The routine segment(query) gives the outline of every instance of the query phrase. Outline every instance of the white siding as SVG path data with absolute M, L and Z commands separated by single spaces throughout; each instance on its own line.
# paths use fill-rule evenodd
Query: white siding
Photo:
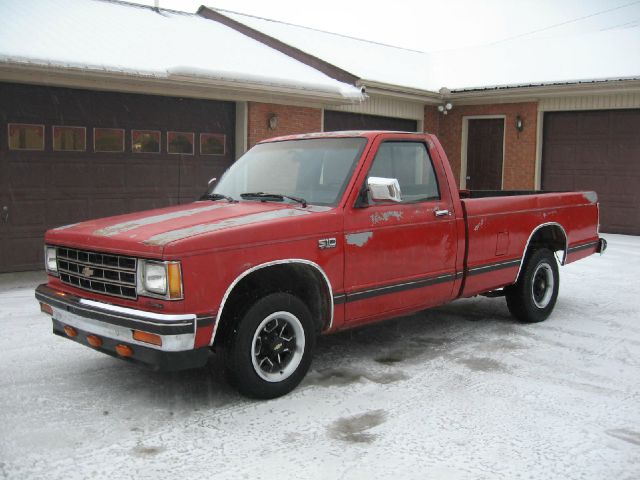
M 382 96 L 370 95 L 368 99 L 359 104 L 339 106 L 328 108 L 328 110 L 332 110 L 382 116 L 407 119 L 418 120 L 420 126 L 424 118 L 424 104 L 419 102 L 414 102 Z
M 539 107 L 539 111 L 560 111 L 583 110 L 615 109 L 630 108 L 640 108 L 640 93 L 619 93 L 621 94 L 606 95 L 568 96 L 564 97 L 550 98 L 540 100 Z

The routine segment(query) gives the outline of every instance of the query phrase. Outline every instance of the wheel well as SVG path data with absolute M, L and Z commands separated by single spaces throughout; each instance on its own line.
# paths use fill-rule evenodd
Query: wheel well
M 549 248 L 552 252 L 563 251 L 563 257 L 561 264 L 565 263 L 567 251 L 567 238 L 564 229 L 558 224 L 550 224 L 539 227 L 533 234 L 530 239 L 524 256 L 523 261 L 533 252 L 541 248 Z
M 227 338 L 249 307 L 258 299 L 272 293 L 281 292 L 291 293 L 302 300 L 309 309 L 318 333 L 328 326 L 331 320 L 332 310 L 332 300 L 329 286 L 326 279 L 319 269 L 303 263 L 285 263 L 267 266 L 254 271 L 240 280 L 234 287 L 228 297 L 218 320 L 219 324 L 214 341 L 214 345 Z

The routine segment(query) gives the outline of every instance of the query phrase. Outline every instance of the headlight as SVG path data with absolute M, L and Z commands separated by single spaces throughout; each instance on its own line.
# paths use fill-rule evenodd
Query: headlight
M 173 261 L 163 262 L 139 259 L 138 262 L 138 294 L 143 295 L 171 300 L 183 299 L 181 269 L 180 262 Z
M 57 265 L 56 248 L 51 246 L 45 246 L 45 266 L 47 271 L 52 274 L 57 275 L 58 270 Z
M 164 264 L 160 264 L 145 262 L 143 278 L 143 285 L 145 290 L 162 295 L 166 295 L 167 281 L 167 272 Z

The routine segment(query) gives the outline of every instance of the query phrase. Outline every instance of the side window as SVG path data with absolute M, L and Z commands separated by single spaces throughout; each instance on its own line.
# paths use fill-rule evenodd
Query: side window
M 441 199 L 434 169 L 425 145 L 417 142 L 384 142 L 379 148 L 368 176 L 373 177 L 397 178 L 401 189 L 403 203 Z

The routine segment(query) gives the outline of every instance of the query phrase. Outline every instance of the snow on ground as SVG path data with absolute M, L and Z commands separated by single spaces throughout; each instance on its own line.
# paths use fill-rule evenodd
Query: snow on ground
M 49 319 L 39 312 L 32 292 L 43 274 L 0 275 L 0 476 L 13 479 L 50 478 L 303 478 L 584 479 L 640 479 L 640 237 L 608 235 L 609 249 L 603 257 L 594 256 L 562 269 L 560 300 L 552 317 L 542 324 L 524 325 L 513 322 L 502 299 L 474 298 L 401 319 L 321 339 L 310 374 L 299 388 L 284 398 L 263 402 L 243 399 L 225 384 L 214 364 L 202 370 L 171 374 L 157 373 L 113 359 L 51 334 Z

